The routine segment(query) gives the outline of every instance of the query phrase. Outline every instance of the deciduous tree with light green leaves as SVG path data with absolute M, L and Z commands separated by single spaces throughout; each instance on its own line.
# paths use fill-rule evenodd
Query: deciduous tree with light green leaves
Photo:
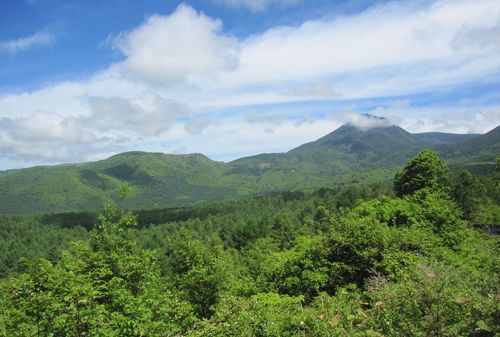
M 195 318 L 190 304 L 179 299 L 162 279 L 156 253 L 150 250 L 142 249 L 131 236 L 130 229 L 136 225 L 136 218 L 129 213 L 123 214 L 118 221 L 114 221 L 116 212 L 112 204 L 108 204 L 100 216 L 100 222 L 88 241 L 75 242 L 63 255 L 60 261 L 55 265 L 44 259 L 32 262 L 28 267 L 28 273 L 11 279 L 6 291 L 11 293 L 9 300 L 1 304 L 3 312 L 0 316 L 0 336 L 172 336 L 185 331 L 187 326 L 194 324 Z
M 410 195 L 419 190 L 426 188 L 436 191 L 445 187 L 449 178 L 449 171 L 445 163 L 433 150 L 425 149 L 407 163 L 403 169 L 396 174 L 394 181 L 394 190 L 397 196 L 401 197 L 406 195 Z

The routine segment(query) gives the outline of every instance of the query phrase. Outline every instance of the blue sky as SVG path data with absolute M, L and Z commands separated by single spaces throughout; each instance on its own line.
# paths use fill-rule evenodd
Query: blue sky
M 140 25 L 147 17 L 156 14 L 167 15 L 175 11 L 180 2 L 165 0 L 149 0 L 145 1 L 119 0 L 102 1 L 96 0 L 8 0 L 0 2 L 0 41 L 10 41 L 31 36 L 39 32 L 50 35 L 49 49 L 35 44 L 31 53 L 2 54 L 0 89 L 6 91 L 20 91 L 28 89 L 35 89 L 57 80 L 81 79 L 123 58 L 103 45 L 110 34 L 116 34 Z M 224 24 L 224 31 L 239 38 L 245 38 L 252 34 L 257 34 L 278 25 L 300 25 L 304 20 L 322 18 L 326 15 L 336 15 L 354 13 L 367 8 L 375 2 L 366 0 L 348 1 L 315 0 L 304 2 L 293 2 L 289 5 L 271 4 L 262 9 L 249 7 L 244 5 L 223 5 L 224 1 L 188 1 L 182 2 L 207 15 L 222 20 Z
M 42 164 L 53 164 L 101 159 L 121 151 L 140 150 L 173 153 L 201 152 L 216 160 L 227 160 L 263 152 L 284 151 L 320 137 L 362 112 L 384 116 L 411 132 L 438 131 L 464 133 L 483 133 L 500 124 L 500 2 L 493 0 L 378 1 L 278 0 L 220 0 L 186 1 L 158 0 L 138 1 L 7 0 L 0 2 L 0 170 Z

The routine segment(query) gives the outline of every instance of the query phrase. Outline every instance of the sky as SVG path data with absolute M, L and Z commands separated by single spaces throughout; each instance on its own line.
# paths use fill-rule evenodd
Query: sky
M 136 150 L 169 153 L 202 153 L 215 160 L 225 161 L 265 152 L 284 152 L 331 132 L 347 121 L 359 121 L 359 114 L 371 114 L 384 117 L 412 133 L 435 131 L 459 133 L 484 133 L 500 125 L 500 0 L 420 0 L 410 1 L 326 0 L 203 0 L 182 2 L 170 0 L 1 0 L 0 5 L 0 170 L 34 166 L 99 160 L 121 152 Z

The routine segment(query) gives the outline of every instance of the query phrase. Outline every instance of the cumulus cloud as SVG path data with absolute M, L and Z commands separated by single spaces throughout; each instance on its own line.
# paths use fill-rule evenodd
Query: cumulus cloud
M 0 153 L 3 156 L 16 159 L 24 159 L 29 158 L 39 160 L 64 160 L 79 159 L 86 154 L 95 151 L 102 145 L 101 142 L 106 142 L 105 139 L 98 137 L 90 131 L 82 129 L 75 118 L 66 118 L 54 112 L 46 111 L 38 111 L 31 116 L 19 118 L 0 118 Z
M 246 8 L 254 12 L 258 12 L 264 10 L 270 6 L 281 7 L 285 7 L 294 6 L 302 2 L 302 0 L 213 0 L 219 3 L 230 7 L 237 8 Z
M 324 82 L 317 82 L 317 83 L 295 86 L 283 91 L 283 94 L 286 95 L 302 97 L 319 98 L 338 98 L 342 96 L 328 83 Z
M 153 15 L 137 28 L 129 32 L 124 32 L 111 39 L 111 44 L 127 57 L 120 66 L 126 75 L 144 81 L 159 84 L 174 84 L 201 76 L 212 76 L 222 71 L 230 71 L 238 65 L 238 45 L 236 39 L 222 33 L 222 24 L 220 20 L 210 18 L 186 5 L 181 5 L 170 16 Z
M 119 132 L 126 131 L 134 135 L 143 136 L 157 136 L 170 128 L 177 118 L 186 114 L 187 112 L 186 108 L 176 101 L 164 99 L 156 93 L 149 92 L 132 99 L 120 97 L 103 97 L 93 96 L 82 98 L 87 104 L 91 113 L 88 117 L 82 119 L 83 123 L 102 131 L 115 131 Z
M 68 142 L 83 142 L 88 143 L 96 140 L 96 137 L 91 133 L 83 131 L 74 118 L 65 118 L 54 112 L 39 111 L 27 118 L 4 118 L 0 119 L 0 129 L 5 137 L 25 141 L 36 142 L 46 140 L 58 140 Z
M 29 36 L 11 40 L 4 41 L 0 41 L 0 49 L 6 52 L 11 54 L 15 54 L 32 48 L 37 46 L 41 46 L 51 44 L 55 39 L 53 35 L 45 32 L 39 32 Z
M 112 78 L 108 75 L 99 75 L 87 82 L 69 82 L 46 88 L 30 93 L 0 96 L 0 124 L 3 147 L 3 153 L 10 153 L 9 157 L 15 157 L 13 153 L 18 153 L 20 159 L 22 153 L 27 158 L 42 158 L 47 161 L 51 159 L 56 162 L 79 161 L 99 157 L 103 154 L 125 149 L 126 144 L 130 145 L 142 138 L 158 139 L 175 125 L 177 118 L 189 114 L 188 108 L 178 101 L 167 98 L 155 92 L 133 84 Z M 106 95 L 112 90 L 117 96 Z

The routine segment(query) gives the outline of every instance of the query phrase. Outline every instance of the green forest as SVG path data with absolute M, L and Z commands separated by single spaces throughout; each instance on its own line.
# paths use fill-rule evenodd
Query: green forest
M 289 191 L 224 201 L 212 201 L 188 207 L 135 210 L 126 202 L 132 187 L 122 184 L 113 201 L 106 202 L 98 213 L 86 212 L 28 215 L 2 215 L 0 219 L 0 336 L 366 336 L 496 336 L 500 335 L 499 241 L 496 232 L 500 219 L 500 157 L 496 162 L 496 170 L 480 174 L 463 169 L 453 170 L 432 150 L 424 149 L 399 169 L 392 181 L 340 185 L 311 191 Z

